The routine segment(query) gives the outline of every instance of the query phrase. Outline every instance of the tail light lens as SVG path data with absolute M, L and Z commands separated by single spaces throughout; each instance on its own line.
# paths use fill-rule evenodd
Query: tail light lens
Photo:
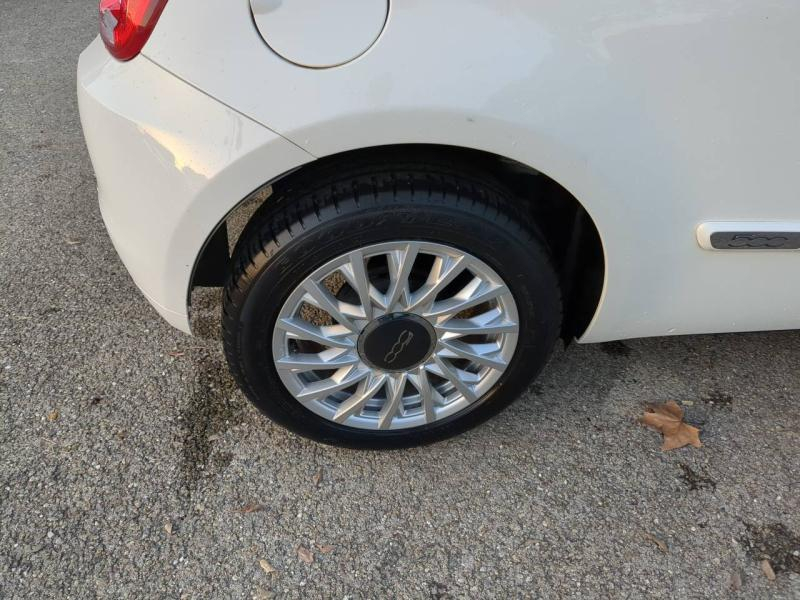
M 167 0 L 100 0 L 99 11 L 99 24 L 100 34 L 110 53 L 116 58 L 122 61 L 130 60 L 140 52 L 150 35 L 158 19 L 166 4 Z

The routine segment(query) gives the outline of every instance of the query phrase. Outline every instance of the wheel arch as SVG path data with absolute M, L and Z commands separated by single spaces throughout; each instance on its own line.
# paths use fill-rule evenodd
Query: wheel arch
M 223 286 L 230 271 L 231 255 L 236 242 L 252 217 L 276 190 L 283 189 L 308 176 L 316 170 L 334 167 L 341 162 L 359 160 L 392 161 L 401 157 L 414 158 L 432 154 L 464 169 L 477 168 L 487 172 L 512 193 L 513 197 L 529 211 L 545 236 L 558 267 L 564 301 L 564 320 L 562 336 L 566 341 L 579 336 L 587 329 L 599 306 L 605 285 L 606 257 L 601 235 L 595 222 L 583 203 L 563 185 L 542 171 L 513 159 L 483 150 L 439 144 L 391 144 L 345 151 L 320 158 L 284 173 L 263 184 L 231 208 L 208 236 L 195 262 L 188 292 L 188 305 L 194 288 Z

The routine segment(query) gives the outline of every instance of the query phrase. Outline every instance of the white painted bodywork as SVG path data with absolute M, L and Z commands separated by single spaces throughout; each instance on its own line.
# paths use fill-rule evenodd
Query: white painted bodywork
M 259 186 L 265 163 L 278 174 L 310 160 L 311 156 L 279 136 L 174 77 L 141 55 L 128 63 L 120 63 L 110 57 L 98 38 L 80 57 L 78 96 L 85 137 L 96 173 L 102 215 L 118 253 L 142 292 L 167 321 L 188 333 L 187 295 L 195 262 L 208 237 L 224 217 L 234 198 L 242 199 Z
M 708 252 L 698 242 L 698 225 L 718 221 L 800 221 L 800 69 L 800 5 L 794 0 L 629 0 L 535 1 L 408 0 L 392 2 L 383 34 L 367 52 L 343 66 L 312 70 L 286 61 L 266 46 L 251 18 L 249 0 L 170 0 L 142 56 L 127 64 L 101 61 L 94 46 L 82 57 L 81 111 L 100 186 L 104 214 L 121 255 L 140 286 L 171 322 L 184 329 L 191 264 L 215 226 L 250 190 L 311 159 L 352 149 L 398 143 L 446 144 L 484 150 L 519 161 L 552 177 L 581 201 L 600 231 L 606 259 L 606 280 L 598 311 L 581 341 L 591 342 L 642 336 L 800 327 L 800 253 L 789 251 Z M 202 171 L 169 159 L 184 152 L 205 166 Z M 175 90 L 149 102 L 148 91 L 165 87 Z M 331 29 L 331 49 L 343 32 Z M 122 176 L 128 171 L 142 175 L 135 181 Z M 105 155 L 125 160 L 125 169 Z M 168 132 L 159 140 L 150 131 Z

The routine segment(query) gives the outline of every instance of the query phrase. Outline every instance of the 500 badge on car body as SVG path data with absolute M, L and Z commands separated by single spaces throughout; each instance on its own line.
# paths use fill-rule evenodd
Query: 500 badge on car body
M 715 232 L 710 235 L 711 246 L 715 249 L 796 249 L 800 248 L 800 232 Z

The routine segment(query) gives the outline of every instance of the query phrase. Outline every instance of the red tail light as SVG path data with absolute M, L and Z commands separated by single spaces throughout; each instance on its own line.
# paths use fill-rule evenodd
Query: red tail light
M 150 35 L 158 19 L 166 4 L 167 0 L 100 0 L 99 10 L 100 24 L 100 34 L 110 53 L 116 58 L 123 61 L 132 59 L 140 52 Z

